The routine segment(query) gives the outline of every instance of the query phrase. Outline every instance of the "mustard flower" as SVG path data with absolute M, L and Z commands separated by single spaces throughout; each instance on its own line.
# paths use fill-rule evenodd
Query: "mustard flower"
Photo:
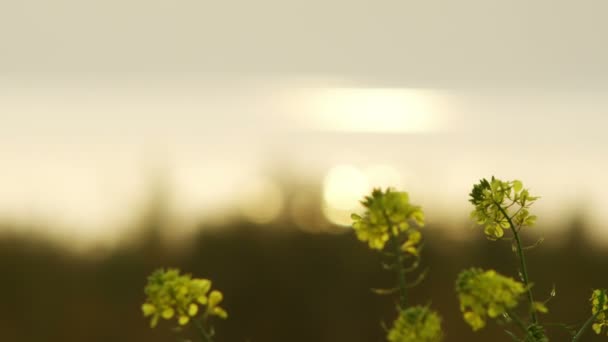
M 608 332 L 608 289 L 595 289 L 592 293 L 590 300 L 592 307 L 592 314 L 595 315 L 595 321 L 592 328 L 596 334 L 600 334 L 604 331 Z
M 408 237 L 406 241 L 402 244 L 401 249 L 404 252 L 410 254 L 414 256 L 419 256 L 419 245 L 422 239 L 422 236 L 420 232 L 416 230 L 410 229 L 408 233 Z
M 221 318 L 226 319 L 228 316 L 227 312 L 222 308 L 219 305 L 223 299 L 223 295 L 220 291 L 214 290 L 209 295 L 207 310 L 207 315 L 217 316 Z
M 144 317 L 151 317 L 150 325 L 155 328 L 160 318 L 169 320 L 175 317 L 179 325 L 186 325 L 190 319 L 198 314 L 200 305 L 207 305 L 207 309 L 210 313 L 223 318 L 227 317 L 226 312 L 217 305 L 221 302 L 222 296 L 220 292 L 215 290 L 208 295 L 211 288 L 211 281 L 207 279 L 193 278 L 188 274 L 181 275 L 178 269 L 160 269 L 153 272 L 148 278 L 148 282 L 144 290 L 147 297 L 146 302 L 141 306 Z
M 392 327 L 388 332 L 387 338 L 389 342 L 438 342 L 442 340 L 443 336 L 441 325 L 441 317 L 435 312 L 426 307 L 418 306 L 407 308 L 401 311 L 398 318 L 394 322 Z
M 503 237 L 505 229 L 515 228 L 519 229 L 524 226 L 533 226 L 536 220 L 536 216 L 530 214 L 528 208 L 540 197 L 535 197 L 530 195 L 528 190 L 523 188 L 522 182 L 518 180 L 510 181 L 503 181 L 492 177 L 490 181 L 483 179 L 477 184 L 473 188 L 470 194 L 470 202 L 476 207 L 471 213 L 471 218 L 475 219 L 478 224 L 484 226 L 484 232 L 488 239 L 497 240 Z
M 460 303 L 460 308 L 463 313 L 464 319 L 472 328 L 475 331 L 483 328 L 486 324 L 487 317 L 495 318 L 501 315 L 510 309 L 516 307 L 521 296 L 526 290 L 524 284 L 511 278 L 503 276 L 492 270 L 485 271 L 477 268 L 471 268 L 460 273 L 456 282 L 456 291 L 458 295 Z
M 410 204 L 409 199 L 409 195 L 405 192 L 398 192 L 393 189 L 389 188 L 384 192 L 380 189 L 373 189 L 371 196 L 366 196 L 361 203 L 366 209 L 362 216 L 352 213 L 353 227 L 359 240 L 367 243 L 371 249 L 382 250 L 389 239 L 393 236 L 399 236 L 399 234 L 408 230 L 413 222 L 420 227 L 424 225 L 424 215 L 420 207 Z M 404 248 L 415 247 L 413 243 Z M 410 253 L 414 250 L 410 249 Z M 414 241 L 416 236 L 413 237 Z

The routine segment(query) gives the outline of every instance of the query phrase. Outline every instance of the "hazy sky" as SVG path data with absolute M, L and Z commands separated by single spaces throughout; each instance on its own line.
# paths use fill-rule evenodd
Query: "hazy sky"
M 144 204 L 156 171 L 163 173 L 172 187 L 171 194 L 177 217 L 199 217 L 211 207 L 232 206 L 237 192 L 254 185 L 272 194 L 273 167 L 285 168 L 297 176 L 322 180 L 337 169 L 371 186 L 371 170 L 389 170 L 390 179 L 411 191 L 437 216 L 467 212 L 466 195 L 473 181 L 493 174 L 522 179 L 544 196 L 541 211 L 559 214 L 565 206 L 588 207 L 589 216 L 598 226 L 608 218 L 603 212 L 608 192 L 606 151 L 608 147 L 608 48 L 605 44 L 607 1 L 273 1 L 166 1 L 0 0 L 0 217 L 21 222 L 50 222 L 75 235 L 90 236 L 118 232 L 132 220 L 133 208 Z
M 208 72 L 237 74 L 317 74 L 356 79 L 374 85 L 419 87 L 454 86 L 539 86 L 594 87 L 608 85 L 608 48 L 604 42 L 608 26 L 605 16 L 608 6 L 605 1 L 567 1 L 553 0 L 519 1 L 466 0 L 462 1 L 384 1 L 330 0 L 290 1 L 268 0 L 253 1 L 161 0 L 25 0 L 17 1 L 1 0 L 0 5 L 0 75 L 23 74 L 38 76 L 48 73 L 64 77 L 87 72 L 115 72 L 120 77 L 132 72 L 147 74 Z

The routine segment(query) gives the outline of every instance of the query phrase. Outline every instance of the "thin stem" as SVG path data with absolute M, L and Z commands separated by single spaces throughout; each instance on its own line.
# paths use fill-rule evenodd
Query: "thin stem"
M 395 236 L 394 238 L 394 243 L 393 243 L 397 259 L 396 262 L 397 275 L 399 284 L 400 306 L 401 309 L 405 309 L 407 306 L 407 292 L 406 271 L 403 264 L 404 260 L 403 259 L 403 254 L 400 247 L 399 242 Z
M 213 342 L 213 340 L 209 333 L 208 334 L 204 326 L 198 319 L 194 319 L 193 321 L 194 321 L 196 327 L 199 332 L 201 339 L 202 342 Z
M 530 286 L 525 257 L 520 238 L 518 233 L 510 217 L 506 212 L 500 205 L 500 204 L 494 201 L 495 204 L 507 220 L 515 239 L 517 247 L 517 251 L 520 262 L 521 271 L 524 283 L 527 289 L 527 293 L 528 299 L 530 303 L 530 307 L 532 307 L 534 302 L 533 294 Z M 531 312 L 531 316 L 533 323 L 538 324 L 538 318 L 536 313 L 533 309 Z
M 393 251 L 395 254 L 396 259 L 395 264 L 395 268 L 397 273 L 399 293 L 399 306 L 403 311 L 407 306 L 407 290 L 406 273 L 407 271 L 404 266 L 403 253 L 401 250 L 399 242 L 397 236 L 392 236 L 390 242 L 393 246 Z M 393 226 L 392 222 L 387 214 L 383 211 L 384 218 L 385 218 L 388 225 L 389 232 L 393 232 Z
M 604 311 L 599 311 L 591 316 L 583 325 L 576 334 L 573 338 L 572 341 L 573 342 L 579 341 L 581 337 L 591 325 L 595 320 L 599 314 L 600 314 L 607 311 L 606 310 Z
M 521 319 L 517 314 L 509 310 L 508 309 L 507 313 L 510 318 L 512 318 L 512 319 L 522 331 L 526 334 L 528 333 L 526 326 Z

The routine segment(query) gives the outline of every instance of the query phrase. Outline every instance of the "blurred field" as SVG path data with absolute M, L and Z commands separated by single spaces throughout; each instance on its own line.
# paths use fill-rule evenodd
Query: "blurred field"
M 453 282 L 461 269 L 473 266 L 492 267 L 515 278 L 518 264 L 507 241 L 490 242 L 464 218 L 470 208 L 466 195 L 481 176 L 520 180 L 543 200 L 533 207 L 540 226 L 523 235 L 530 246 L 543 234 L 547 242 L 527 254 L 536 300 L 546 299 L 555 283 L 558 291 L 542 321 L 581 324 L 590 314 L 588 299 L 592 288 L 608 287 L 608 158 L 608 46 L 606 41 L 608 1 L 402 1 L 380 2 L 343 0 L 294 2 L 275 0 L 248 1 L 150 0 L 92 1 L 0 1 L 0 342 L 176 341 L 167 323 L 152 330 L 140 312 L 147 275 L 159 267 L 178 267 L 199 277 L 209 277 L 224 294 L 229 320 L 217 323 L 218 342 L 384 342 L 383 321 L 388 325 L 395 316 L 395 298 L 373 294 L 369 289 L 390 287 L 395 279 L 380 267 L 380 256 L 364 246 L 345 225 L 361 197 L 375 187 L 391 186 L 408 191 L 428 216 L 422 265 L 431 269 L 428 278 L 411 292 L 412 303 L 431 304 L 443 315 L 447 341 L 511 341 L 496 324 L 474 335 L 461 318 Z M 567 335 L 554 328 L 551 342 L 567 341 Z M 602 340 L 588 332 L 583 341 Z
M 151 330 L 140 312 L 146 276 L 157 267 L 178 267 L 197 276 L 212 278 L 216 287 L 224 291 L 230 319 L 217 324 L 218 341 L 383 341 L 382 321 L 389 323 L 395 315 L 395 299 L 372 294 L 369 288 L 390 287 L 392 275 L 381 270 L 379 256 L 357 241 L 351 232 L 312 234 L 297 230 L 289 220 L 264 226 L 258 226 L 243 222 L 215 229 L 206 225 L 185 245 L 169 244 L 160 238 L 159 225 L 153 218 L 142 221 L 142 236 L 105 254 L 94 253 L 73 254 L 39 237 L 4 233 L 0 239 L 0 268 L 1 280 L 0 341 L 173 341 L 168 323 Z M 430 267 L 430 274 L 422 285 L 411 290 L 412 302 L 423 304 L 431 303 L 443 316 L 448 341 L 509 341 L 508 337 L 494 323 L 477 335 L 471 332 L 460 316 L 453 283 L 460 269 L 471 266 L 492 267 L 514 276 L 517 265 L 507 242 L 490 242 L 482 238 L 470 240 L 449 240 L 438 225 L 424 228 L 426 239 L 422 267 Z M 608 282 L 608 253 L 583 240 L 584 223 L 574 219 L 560 248 L 549 243 L 529 252 L 529 266 L 537 298 L 547 298 L 553 283 L 557 284 L 557 296 L 549 305 L 551 312 L 542 321 L 580 323 L 589 316 L 588 299 L 592 287 L 605 287 Z M 552 341 L 564 341 L 568 336 L 553 329 Z M 588 333 L 584 341 L 602 340 Z M 468 230 L 467 225 L 452 228 Z M 527 243 L 534 243 L 534 236 Z

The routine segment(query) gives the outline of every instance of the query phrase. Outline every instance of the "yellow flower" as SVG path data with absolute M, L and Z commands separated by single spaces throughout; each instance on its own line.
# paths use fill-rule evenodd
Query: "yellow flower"
M 197 314 L 198 310 L 198 306 L 196 304 L 192 303 L 191 303 L 188 310 L 188 314 L 191 316 L 195 316 Z
M 474 331 L 478 330 L 484 327 L 486 323 L 485 324 L 485 319 L 484 319 L 479 315 L 472 311 L 466 311 L 463 316 L 465 321 L 471 326 Z
M 368 196 L 361 202 L 366 209 L 362 216 L 355 214 L 350 215 L 353 221 L 352 225 L 359 240 L 367 243 L 371 249 L 382 250 L 389 239 L 407 231 L 413 223 L 420 227 L 424 226 L 424 215 L 420 207 L 409 203 L 409 195 L 405 192 L 398 192 L 389 188 L 385 191 L 378 189 L 373 190 L 371 196 Z M 408 251 L 412 254 L 413 250 Z
M 189 322 L 190 318 L 187 316 L 183 315 L 179 317 L 178 322 L 179 325 L 185 325 Z
M 224 318 L 228 317 L 226 311 L 217 305 L 224 299 L 220 291 L 215 290 L 208 294 L 211 289 L 211 281 L 207 279 L 193 278 L 189 274 L 181 275 L 178 269 L 170 269 L 166 270 L 160 269 L 151 274 L 148 278 L 148 282 L 144 290 L 147 297 L 146 301 L 141 307 L 144 317 L 151 317 L 150 324 L 152 328 L 158 324 L 159 318 L 169 320 L 175 317 L 179 325 L 187 325 L 190 321 L 190 317 L 196 316 L 199 312 L 199 305 L 207 305 L 206 311 L 211 314 Z
M 142 310 L 145 317 L 149 316 L 155 313 L 156 311 L 156 309 L 154 305 L 148 303 L 144 303 L 142 306 Z
M 388 332 L 387 338 L 389 342 L 438 342 L 442 340 L 443 336 L 441 325 L 441 319 L 439 315 L 426 307 L 416 306 L 402 310 L 399 316 L 394 322 L 392 327 Z
M 529 214 L 528 208 L 540 197 L 531 196 L 528 190 L 523 188 L 522 182 L 517 180 L 511 181 L 503 181 L 492 177 L 490 181 L 483 179 L 477 184 L 473 188 L 470 194 L 470 201 L 475 207 L 470 216 L 475 220 L 477 224 L 484 226 L 484 232 L 487 238 L 491 240 L 496 240 L 501 239 L 504 235 L 504 230 L 511 230 L 511 222 L 515 227 L 534 226 L 537 217 Z
M 456 283 L 456 291 L 458 295 L 460 303 L 460 308 L 463 313 L 464 320 L 471 326 L 474 331 L 485 327 L 487 317 L 494 318 L 498 317 L 510 309 L 516 307 L 521 296 L 526 290 L 523 284 L 511 278 L 503 276 L 492 270 L 485 271 L 477 268 L 471 268 L 460 273 Z
M 421 241 L 422 237 L 421 233 L 419 231 L 415 230 L 411 230 L 406 241 L 401 247 L 402 251 L 403 251 L 412 255 L 417 256 L 419 255 L 419 251 L 418 246 Z
M 592 293 L 590 300 L 592 307 L 592 314 L 596 315 L 595 322 L 592 326 L 592 328 L 596 334 L 601 334 L 603 330 L 606 330 L 608 335 L 608 289 L 595 289 Z
M 165 319 L 171 319 L 174 315 L 175 312 L 173 308 L 169 307 L 166 307 L 162 312 L 161 316 Z
M 545 303 L 541 302 L 535 301 L 532 306 L 532 310 L 542 313 L 548 313 L 548 309 Z
M 219 303 L 223 300 L 223 294 L 219 291 L 215 290 L 214 289 L 209 296 L 208 307 L 207 305 L 207 310 L 210 315 L 214 315 L 219 317 L 225 319 L 229 316 L 227 313 L 223 308 L 219 307 Z

